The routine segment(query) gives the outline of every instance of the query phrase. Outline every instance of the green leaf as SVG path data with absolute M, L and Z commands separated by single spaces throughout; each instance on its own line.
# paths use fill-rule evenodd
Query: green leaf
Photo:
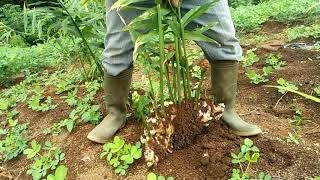
M 301 96 L 305 98 L 313 101 L 317 103 L 320 103 L 320 98 L 317 98 L 317 97 L 306 94 L 292 89 L 287 87 L 279 86 L 274 86 L 268 85 L 265 87 L 270 87 L 280 89 L 294 93 Z
M 167 19 L 167 22 L 168 24 L 175 36 L 181 38 L 181 34 L 180 25 L 175 18 L 174 20 L 169 19 L 168 21 Z
M 55 172 L 55 180 L 65 180 L 65 179 L 67 176 L 68 168 L 66 166 L 62 165 L 58 166 Z
M 269 175 L 266 175 L 264 178 L 264 180 L 271 180 L 273 178 Z M 320 180 L 320 178 L 318 179 Z M 315 180 L 317 180 L 316 178 Z
M 134 159 L 138 159 L 142 157 L 142 149 L 139 148 L 135 146 L 132 146 L 130 154 L 131 154 L 131 155 Z
M 259 180 L 264 178 L 265 177 L 265 173 L 262 171 L 258 174 L 258 178 Z
M 251 147 L 251 150 L 254 152 L 260 152 L 260 151 L 256 146 L 252 146 L 254 147 Z
M 169 180 L 174 180 L 174 177 L 170 176 L 166 179 Z
M 272 73 L 273 69 L 271 66 L 266 66 L 268 67 L 263 67 L 263 74 L 264 76 L 268 76 Z
M 239 158 L 238 157 L 235 153 L 231 153 L 231 157 L 235 159 Z
M 47 176 L 47 180 L 56 180 L 54 176 L 55 175 L 50 174 Z
M 197 32 L 193 31 L 185 31 L 185 38 L 186 40 L 195 41 L 211 42 L 218 44 L 219 46 L 219 43 L 214 40 L 210 38 L 209 37 Z
M 158 176 L 158 180 L 165 180 L 165 177 L 163 176 Z
M 74 125 L 74 121 L 70 119 L 67 119 L 66 121 L 66 125 L 68 132 L 71 132 L 73 129 Z
M 112 157 L 112 153 L 109 153 L 107 156 L 107 160 L 110 161 Z
M 151 172 L 150 172 L 147 177 L 147 180 L 157 180 L 157 175 L 155 173 Z
M 129 5 L 134 3 L 146 1 L 147 0 L 119 0 L 117 1 L 111 6 L 110 11 L 113 10 L 115 10 L 123 8 L 129 6 Z
M 108 155 L 108 152 L 103 152 L 100 154 L 100 158 L 101 160 L 104 156 Z
M 241 147 L 241 151 L 244 155 L 248 150 L 248 149 L 246 145 L 242 145 Z
M 240 162 L 238 159 L 233 159 L 230 161 L 234 164 L 236 164 Z
M 250 139 L 246 138 L 244 141 L 244 144 L 249 147 L 251 147 L 253 145 L 253 141 Z
M 277 81 L 277 82 L 280 86 L 284 86 L 286 84 L 286 80 L 282 78 L 279 78 Z
M 114 143 L 111 148 L 111 152 L 114 153 L 118 152 L 124 145 L 125 143 L 125 141 L 118 136 L 117 135 L 114 139 Z
M 108 144 L 104 144 L 103 147 L 103 151 L 109 152 L 110 148 L 111 148 L 111 144 L 109 142 Z
M 6 99 L 0 99 L 0 110 L 4 110 L 3 111 L 8 109 L 9 105 L 9 101 Z
M 183 16 L 182 21 L 183 26 L 186 27 L 188 24 L 196 19 L 207 12 L 217 1 L 218 3 L 218 0 L 213 0 L 215 1 L 212 1 L 208 3 L 204 4 L 193 9 L 188 12 Z
M 133 157 L 129 155 L 123 155 L 123 157 L 122 155 L 120 159 L 126 162 L 126 164 L 132 164 L 134 161 Z
M 120 176 L 121 174 L 122 176 L 126 174 L 126 172 L 123 168 L 120 172 Z
M 244 158 L 246 161 L 250 161 L 251 160 L 250 153 L 246 153 L 244 156 Z
M 256 163 L 258 160 L 260 156 L 260 153 L 254 153 L 251 158 L 250 162 Z

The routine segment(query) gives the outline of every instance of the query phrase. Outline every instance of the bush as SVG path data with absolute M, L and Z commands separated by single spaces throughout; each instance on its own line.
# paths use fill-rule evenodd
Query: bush
M 23 6 L 24 3 L 28 4 L 37 2 L 41 1 L 45 1 L 43 0 L 1 0 L 0 3 L 0 7 L 6 4 L 18 5 Z
M 25 71 L 37 71 L 43 68 L 54 65 L 57 61 L 61 59 L 61 55 L 59 51 L 55 49 L 52 45 L 44 44 L 45 45 L 40 45 L 32 47 L 23 48 L 1 47 L 0 50 L 0 84 L 7 84 L 12 76 Z
M 23 15 L 22 8 L 18 5 L 7 4 L 0 7 L 0 22 L 1 22 L 13 29 L 14 29 L 17 31 L 23 32 L 24 31 L 23 20 Z
M 228 0 L 230 6 L 234 8 L 236 8 L 242 6 L 254 5 L 258 4 L 262 2 L 269 1 L 267 0 Z

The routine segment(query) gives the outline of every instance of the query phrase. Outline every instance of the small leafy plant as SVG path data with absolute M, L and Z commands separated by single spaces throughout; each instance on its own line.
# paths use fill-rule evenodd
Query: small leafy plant
M 68 168 L 65 166 L 61 165 L 56 168 L 58 169 L 56 169 L 54 174 L 50 174 L 47 176 L 47 180 L 65 180 L 67 176 Z
M 301 108 L 300 107 L 296 107 L 295 110 L 294 116 L 293 117 L 293 121 L 296 128 L 297 129 L 299 130 L 301 127 L 303 118 L 302 120 L 302 118 L 303 112 Z
M 240 62 L 242 63 L 243 67 L 249 67 L 253 65 L 255 63 L 259 61 L 259 57 L 254 53 L 256 50 L 257 49 L 251 49 L 249 50 L 248 50 L 246 55 L 241 58 Z
M 241 145 L 240 151 L 238 154 L 232 153 L 231 152 L 232 161 L 230 161 L 234 164 L 238 164 L 239 166 L 240 167 L 232 170 L 232 175 L 230 179 L 231 180 L 246 180 L 251 178 L 250 171 L 250 165 L 257 162 L 260 157 L 260 151 L 255 145 L 254 147 L 253 141 L 247 138 L 244 140 L 244 144 Z
M 173 180 L 175 179 L 171 176 L 169 176 L 168 178 L 164 178 L 166 177 L 160 175 L 159 177 L 157 174 L 156 174 L 152 172 L 150 172 L 149 174 L 148 172 L 147 180 Z
M 55 135 L 55 136 L 60 134 L 62 129 L 62 128 L 66 127 L 69 132 L 71 132 L 73 128 L 74 124 L 74 121 L 70 119 L 66 119 L 64 120 L 63 120 L 59 122 L 55 123 L 50 127 L 43 130 L 44 135 L 46 135 L 50 134 Z
M 45 134 L 51 133 L 58 134 L 61 132 L 61 127 L 66 127 L 69 132 L 73 130 L 75 125 L 80 123 L 82 122 L 87 123 L 89 122 L 93 124 L 97 124 L 99 123 L 101 118 L 100 107 L 99 105 L 92 105 L 92 102 L 97 92 L 101 87 L 98 81 L 94 81 L 90 82 L 86 82 L 85 85 L 87 92 L 86 96 L 80 100 L 77 96 L 77 91 L 76 87 L 73 91 L 69 91 L 67 96 L 62 96 L 62 97 L 68 105 L 74 108 L 69 115 L 69 118 L 66 119 L 55 124 L 51 127 L 45 130 Z
M 294 131 L 293 133 L 288 132 L 287 143 L 292 143 L 298 145 L 300 143 L 301 137 L 301 136 L 298 132 Z
M 0 141 L 0 161 L 7 161 L 12 159 L 16 157 L 21 153 L 27 148 L 27 142 L 23 136 L 23 134 L 26 130 L 27 128 L 27 124 L 16 125 L 16 122 L 15 122 L 13 127 L 7 132 L 6 132 L 3 130 L 2 130 L 6 136 L 3 140 Z
M 49 170 L 55 170 L 59 163 L 64 160 L 65 155 L 59 148 L 54 146 L 48 141 L 45 142 L 45 145 L 43 149 L 45 151 L 41 153 L 41 144 L 38 144 L 34 139 L 31 144 L 31 148 L 24 150 L 24 154 L 27 155 L 28 160 L 29 159 L 34 159 L 34 162 L 31 167 L 27 172 L 27 174 L 32 175 L 33 180 L 38 180 L 46 176 Z
M 32 109 L 32 110 L 45 112 L 46 111 L 54 109 L 58 106 L 57 104 L 53 104 L 53 100 L 51 96 L 49 96 L 45 98 L 43 95 L 44 90 L 39 86 L 36 86 L 34 89 L 34 94 L 30 99 L 28 102 L 28 107 Z
M 103 150 L 100 156 L 103 159 L 106 155 L 107 162 L 115 168 L 115 173 L 122 175 L 125 175 L 129 167 L 129 165 L 133 164 L 135 160 L 140 159 L 142 156 L 142 150 L 140 142 L 138 142 L 134 145 L 124 143 L 126 142 L 120 137 L 115 135 L 114 142 L 112 143 L 108 143 L 103 146 Z
M 281 60 L 279 56 L 275 55 L 271 55 L 266 59 L 266 63 L 272 66 L 274 70 L 275 69 L 279 69 L 283 66 L 286 65 L 286 62 Z
M 56 88 L 56 94 L 61 94 L 61 93 L 69 91 L 77 87 L 78 86 L 74 85 L 74 82 L 71 78 L 71 82 L 70 80 L 68 81 L 62 81 L 62 80 L 57 83 Z
M 272 179 L 270 175 L 266 175 L 263 171 L 260 171 L 258 175 L 258 178 L 256 179 L 261 180 L 271 180 Z
M 284 87 L 297 91 L 298 89 L 299 88 L 295 85 L 289 82 L 282 78 L 279 78 L 277 81 L 278 85 Z M 287 91 L 282 89 L 278 89 L 278 93 L 279 92 L 283 94 L 287 93 Z
M 249 79 L 251 83 L 255 84 L 259 84 L 262 83 L 267 82 L 269 81 L 268 77 L 272 72 L 272 67 L 270 66 L 266 66 L 268 67 L 263 67 L 263 73 L 262 75 L 258 74 L 253 70 L 249 70 L 246 74 L 246 75 Z
M 132 95 L 132 102 L 133 100 L 132 106 L 136 113 L 135 114 L 135 118 L 136 116 L 137 120 L 141 120 L 144 121 L 149 113 L 148 106 L 150 102 L 148 97 L 144 95 L 139 95 L 137 91 L 134 91 Z
M 68 105 L 72 107 L 76 106 L 77 102 L 78 104 L 77 95 L 77 89 L 76 89 L 73 91 L 68 92 L 68 95 L 67 96 L 63 96 L 60 98 L 65 99 L 65 101 Z

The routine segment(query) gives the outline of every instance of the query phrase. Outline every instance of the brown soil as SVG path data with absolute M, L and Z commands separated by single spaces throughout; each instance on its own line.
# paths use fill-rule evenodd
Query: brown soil
M 173 125 L 175 129 L 173 136 L 173 148 L 176 150 L 182 149 L 190 146 L 193 145 L 197 136 L 203 133 L 204 129 L 204 127 L 199 118 L 197 115 L 197 112 L 194 105 L 191 103 L 185 103 L 176 110 L 177 114 L 177 118 L 173 121 Z
M 270 35 L 279 33 L 283 32 L 287 27 L 288 29 L 288 25 L 274 20 L 270 20 L 266 22 L 263 26 L 259 33 L 261 35 Z

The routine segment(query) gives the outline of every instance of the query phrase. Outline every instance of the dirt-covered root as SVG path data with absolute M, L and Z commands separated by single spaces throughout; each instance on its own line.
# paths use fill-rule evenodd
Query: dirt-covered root
M 178 106 L 170 105 L 166 110 L 167 113 L 166 116 L 161 118 L 157 117 L 152 117 L 147 119 L 148 127 L 144 132 L 144 134 L 141 138 L 141 142 L 145 145 L 145 157 L 148 166 L 156 165 L 160 158 L 165 156 L 168 152 L 171 153 L 175 150 L 183 149 L 190 146 L 195 143 L 195 141 L 198 135 L 205 134 L 207 128 L 212 121 L 220 119 L 223 113 L 224 108 L 224 104 L 215 105 L 210 102 L 203 100 L 197 103 L 193 102 L 185 102 Z

